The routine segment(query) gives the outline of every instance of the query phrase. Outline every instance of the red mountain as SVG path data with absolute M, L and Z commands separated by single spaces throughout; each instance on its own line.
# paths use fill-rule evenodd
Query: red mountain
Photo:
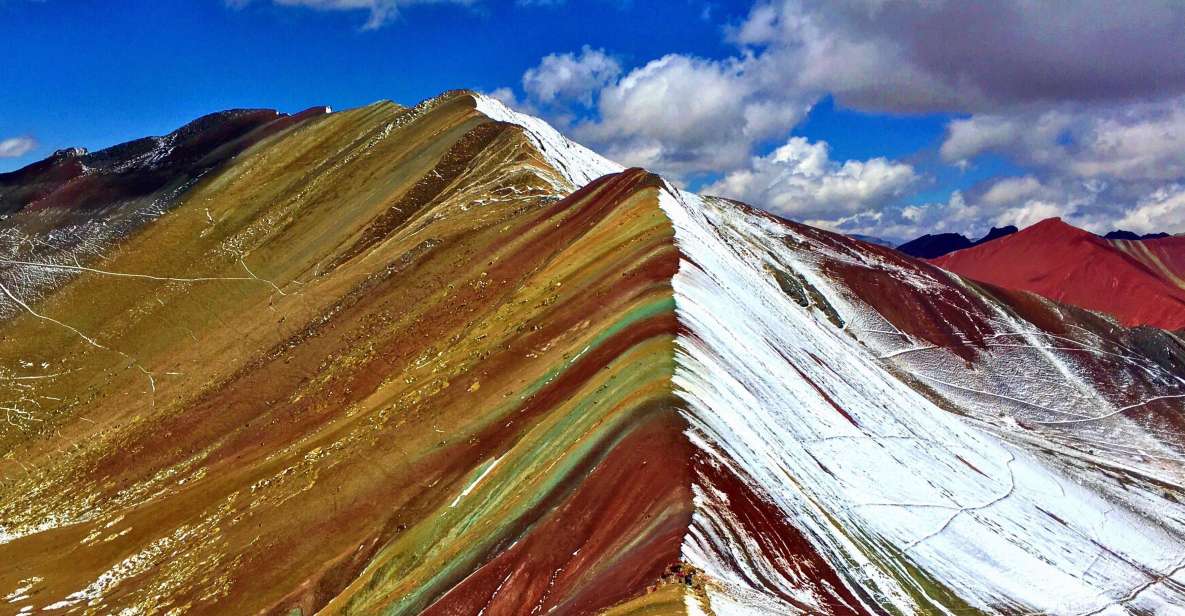
M 1173 237 L 1142 241 L 1108 240 L 1068 224 L 1057 218 L 1050 218 L 997 241 L 954 252 L 932 260 L 937 265 L 965 277 L 1003 287 L 1030 291 L 1054 300 L 1114 315 L 1125 326 L 1149 325 L 1172 330 L 1185 329 L 1185 238 Z

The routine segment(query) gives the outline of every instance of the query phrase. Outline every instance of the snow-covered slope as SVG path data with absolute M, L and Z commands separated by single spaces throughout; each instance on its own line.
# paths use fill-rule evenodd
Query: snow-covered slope
M 1185 507 L 1167 493 L 1180 494 L 1178 487 L 1059 451 L 1039 435 L 980 427 L 940 407 L 883 358 L 882 343 L 862 339 L 872 306 L 861 305 L 820 270 L 834 249 L 771 218 L 751 213 L 736 205 L 667 188 L 661 204 L 674 223 L 683 261 L 674 283 L 678 315 L 687 332 L 680 338 L 676 385 L 686 402 L 691 438 L 716 466 L 729 468 L 773 504 L 841 576 L 863 605 L 849 605 L 856 612 L 963 613 L 967 607 L 994 613 L 1121 614 L 1133 610 L 1166 615 L 1180 609 L 1185 572 Z M 784 574 L 788 564 L 766 558 L 755 531 L 711 485 L 699 485 L 695 521 L 685 543 L 686 558 L 724 584 L 711 593 L 713 607 L 722 613 L 787 613 L 801 608 L 777 597 L 803 595 L 800 582 Z M 778 283 L 778 277 L 797 279 L 809 306 L 804 307 Z M 799 604 L 818 605 L 826 598 L 807 594 Z M 898 353 L 913 347 L 904 335 L 897 337 Z M 908 284 L 934 284 L 918 275 Z
M 486 95 L 474 93 L 473 97 L 476 101 L 477 110 L 493 120 L 515 124 L 524 128 L 527 135 L 552 167 L 560 172 L 569 185 L 564 187 L 568 193 L 602 176 L 623 171 L 625 167 L 607 159 L 587 148 L 568 139 L 549 124 L 541 119 L 514 111 L 498 100 Z

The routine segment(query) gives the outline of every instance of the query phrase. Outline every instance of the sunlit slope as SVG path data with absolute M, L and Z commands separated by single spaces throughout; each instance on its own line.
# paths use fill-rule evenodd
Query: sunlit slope
M 311 120 L 249 149 L 184 195 L 179 205 L 95 260 L 21 265 L 31 271 L 55 266 L 71 276 L 47 297 L 13 297 L 23 308 L 0 329 L 5 404 L 19 410 L 4 428 L 0 523 L 0 589 L 13 590 L 0 609 L 162 613 L 347 612 L 521 614 L 535 609 L 587 614 L 640 596 L 675 562 L 692 511 L 687 446 L 670 385 L 676 324 L 670 281 L 678 262 L 669 222 L 658 207 L 656 178 L 637 170 L 597 181 L 561 201 L 572 183 L 522 130 L 478 113 L 472 95 L 456 92 L 408 110 L 384 103 Z
M 1185 585 L 1185 344 L 1172 331 L 1123 327 L 1110 318 L 1033 295 L 964 279 L 901 253 L 767 215 L 737 202 L 687 193 L 640 169 L 627 170 L 564 138 L 550 126 L 474 93 L 452 92 L 408 109 L 388 103 L 294 120 L 260 137 L 149 203 L 100 192 L 101 207 L 74 212 L 13 205 L 0 253 L 0 523 L 0 613 L 549 614 L 1172 614 Z M 136 157 L 128 169 L 167 176 L 156 156 Z

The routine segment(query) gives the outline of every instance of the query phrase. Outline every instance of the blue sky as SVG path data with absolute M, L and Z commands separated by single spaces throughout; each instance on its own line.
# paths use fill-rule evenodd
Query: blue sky
M 409 104 L 455 87 L 490 89 L 517 82 L 523 71 L 547 54 L 588 44 L 613 49 L 627 60 L 643 61 L 673 51 L 718 56 L 725 51 L 717 22 L 702 19 L 703 3 L 689 2 L 660 11 L 648 3 L 618 3 L 600 0 L 574 1 L 565 6 L 519 6 L 512 2 L 491 2 L 479 6 L 431 5 L 410 7 L 381 28 L 365 30 L 365 11 L 323 11 L 275 6 L 262 1 L 234 9 L 219 0 L 152 2 L 120 0 L 0 0 L 0 40 L 6 41 L 6 60 L 0 64 L 0 136 L 31 134 L 40 145 L 24 157 L 0 160 L 0 169 L 9 170 L 45 156 L 57 148 L 80 145 L 92 148 L 168 131 L 196 116 L 231 107 L 266 107 L 289 111 L 325 104 L 341 109 L 386 98 Z M 731 19 L 743 17 L 747 3 L 736 3 Z M 728 12 L 722 3 L 713 9 L 714 16 Z
M 1092 10 L 1005 0 L 986 8 L 982 3 L 777 0 L 181 0 L 166 2 L 75 0 L 0 0 L 0 38 L 7 46 L 0 68 L 0 171 L 16 169 L 66 146 L 99 148 L 146 135 L 163 134 L 202 114 L 233 107 L 269 107 L 291 112 L 319 104 L 341 109 L 387 98 L 408 105 L 457 86 L 483 90 L 552 122 L 573 137 L 626 164 L 640 164 L 698 189 L 731 196 L 815 225 L 902 240 L 922 232 L 953 230 L 975 235 L 996 224 L 1028 224 L 1055 214 L 1090 229 L 1185 230 L 1185 4 L 1139 1 L 1119 12 L 1109 3 L 1085 0 Z

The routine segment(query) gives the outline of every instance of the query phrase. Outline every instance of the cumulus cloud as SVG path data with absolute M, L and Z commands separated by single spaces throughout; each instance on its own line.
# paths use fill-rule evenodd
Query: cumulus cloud
M 422 4 L 451 4 L 468 5 L 473 4 L 475 0 L 271 0 L 273 4 L 281 6 L 295 6 L 327 11 L 366 11 L 369 15 L 363 29 L 377 29 L 396 17 L 402 8 L 413 5 Z M 226 4 L 233 8 L 242 8 L 253 2 L 253 0 L 225 0 Z
M 1122 180 L 1169 180 L 1185 176 L 1185 99 L 1174 99 L 1169 101 L 1077 110 L 1054 109 L 1037 112 L 976 115 L 950 123 L 939 153 L 948 162 L 965 161 L 987 152 L 1002 154 L 1021 163 L 1068 175 L 1085 178 L 1112 178 Z
M 1027 156 L 1040 155 L 1050 145 L 1056 144 L 1057 136 L 1062 127 L 1059 123 L 1044 122 L 1035 124 L 1022 122 L 1020 118 L 988 114 L 955 120 L 947 124 L 947 135 L 940 148 L 940 155 L 945 161 L 953 163 L 965 163 L 985 152 L 1006 150 L 1017 153 L 1023 152 Z
M 1097 233 L 1104 233 L 1115 228 L 1116 214 L 1109 187 L 1090 181 L 1068 182 L 1060 180 L 1044 181 L 1031 175 L 1027 176 L 996 178 L 966 191 L 954 191 L 947 201 L 866 210 L 845 217 L 813 220 L 809 223 L 843 232 L 872 235 L 899 242 L 928 233 L 954 232 L 974 238 L 983 236 L 991 227 L 1014 225 L 1022 228 L 1051 217 L 1060 217 L 1075 225 Z
M 807 219 L 807 224 L 845 233 L 873 236 L 898 244 L 926 233 L 950 232 L 967 233 L 978 224 L 982 217 L 980 206 L 968 202 L 963 192 L 955 190 L 946 202 L 909 205 L 901 208 L 871 209 L 843 217 L 830 219 Z
M 747 164 L 756 143 L 762 140 L 781 137 L 803 117 L 810 107 L 809 99 L 796 99 L 785 92 L 771 92 L 756 74 L 758 61 L 752 58 L 710 60 L 672 54 L 647 63 L 606 86 L 599 94 L 596 118 L 576 125 L 573 130 L 577 137 L 603 149 L 608 155 L 626 164 L 643 166 L 678 177 L 699 172 L 717 172 L 735 169 Z
M 918 181 L 918 175 L 910 165 L 877 158 L 864 161 L 854 160 L 840 162 L 831 160 L 828 145 L 823 142 L 811 143 L 800 137 L 794 137 L 768 155 L 754 158 L 750 167 L 730 173 L 720 180 L 704 188 L 705 192 L 758 204 L 767 209 L 789 217 L 819 219 L 836 219 L 878 208 L 901 196 Z
M 987 186 L 976 191 L 973 197 L 980 219 L 980 231 L 986 231 L 986 222 L 994 226 L 1015 225 L 1022 228 L 1050 217 L 1060 217 L 1075 225 L 1100 234 L 1115 229 L 1120 210 L 1117 204 L 1129 202 L 1146 189 L 1118 183 L 1112 184 L 1096 180 L 1055 176 L 1040 179 L 1030 175 L 991 180 Z
M 1140 233 L 1166 232 L 1171 233 L 1185 233 L 1185 185 L 1173 184 L 1160 188 L 1141 199 L 1132 207 L 1125 211 L 1123 217 L 1117 221 L 1117 227 Z
M 783 56 L 782 69 L 797 70 L 799 87 L 832 92 L 844 103 L 857 107 L 896 111 L 982 111 L 1032 103 L 1130 100 L 1185 91 L 1185 5 L 1168 0 L 1127 3 L 1092 0 L 1071 3 L 1010 0 L 988 3 L 960 0 L 932 2 L 886 2 L 879 0 L 774 0 L 758 3 L 733 33 L 734 41 Z
M 24 136 L 20 137 L 13 137 L 0 140 L 0 158 L 14 158 L 23 156 L 33 150 L 37 145 L 36 141 L 31 137 Z
M 592 96 L 620 75 L 621 68 L 616 60 L 601 50 L 585 45 L 579 53 L 550 54 L 544 57 L 536 67 L 527 70 L 522 77 L 523 90 L 536 101 L 543 104 L 551 104 L 559 100 L 575 100 L 587 106 L 592 104 Z
M 1001 155 L 1027 168 L 1043 179 L 1040 194 L 1008 211 L 1019 225 L 1039 214 L 1064 216 L 1074 223 L 1099 233 L 1118 228 L 1151 232 L 1183 228 L 1174 218 L 1185 214 L 1177 205 L 1178 186 L 1185 180 L 1185 97 L 1167 100 L 1092 107 L 1021 110 L 1011 113 L 979 114 L 950 123 L 939 154 L 945 161 L 966 164 L 985 152 Z M 1035 179 L 1031 176 L 1022 182 L 1000 182 L 982 198 L 995 198 L 1009 191 L 1034 188 Z
M 1003 0 L 992 4 L 960 0 L 889 2 L 882 0 L 757 0 L 743 20 L 727 28 L 724 35 L 736 48 L 731 57 L 708 59 L 673 53 L 625 71 L 605 50 L 590 49 L 549 55 L 524 75 L 521 98 L 508 91 L 502 94 L 521 108 L 539 110 L 578 139 L 622 163 L 646 167 L 679 181 L 708 175 L 720 178 L 707 188 L 763 207 L 830 227 L 883 236 L 941 230 L 981 233 L 991 224 L 1024 224 L 1057 214 L 1093 230 L 1108 230 L 1130 215 L 1165 221 L 1174 200 L 1155 196 L 1185 182 L 1185 44 L 1185 3 L 1160 0 L 1121 5 L 1102 0 L 1062 3 Z M 934 161 L 969 168 L 988 152 L 1009 159 L 1024 169 L 1021 177 L 990 180 L 951 195 L 946 202 L 904 206 L 921 175 L 912 165 L 886 160 L 831 162 L 825 145 L 784 140 L 817 100 L 826 95 L 857 111 L 954 114 Z M 827 163 L 813 176 L 809 166 L 820 158 Z M 767 155 L 759 155 L 772 143 L 786 144 Z
M 996 181 L 980 196 L 979 201 L 989 207 L 1002 207 L 1012 205 L 1031 199 L 1054 198 L 1054 193 L 1033 176 L 1006 178 Z
M 951 220 L 945 213 L 958 211 L 960 224 L 981 229 L 990 224 L 1028 224 L 1056 214 L 1091 230 L 1104 231 L 1116 226 L 1171 225 L 1174 189 L 1185 177 L 1185 39 L 1185 4 L 1148 1 L 1121 6 L 1093 0 L 1072 5 L 1011 0 L 990 4 L 954 1 L 887 4 L 879 0 L 841 0 L 824 3 L 778 0 L 760 3 L 732 34 L 734 40 L 776 60 L 781 70 L 798 70 L 797 89 L 831 92 L 843 103 L 863 110 L 970 113 L 950 123 L 939 151 L 940 160 L 965 167 L 984 153 L 996 153 L 1030 170 L 1030 176 L 992 181 L 963 196 L 962 204 L 931 204 L 926 211 L 945 214 L 921 224 L 935 229 Z M 887 217 L 905 225 L 911 222 L 887 212 Z
M 1087 124 L 1087 129 L 1073 139 L 1067 167 L 1070 172 L 1083 177 L 1112 177 L 1131 180 L 1168 180 L 1185 176 L 1185 100 L 1177 100 L 1167 108 L 1153 109 L 1127 109 L 1093 118 Z

